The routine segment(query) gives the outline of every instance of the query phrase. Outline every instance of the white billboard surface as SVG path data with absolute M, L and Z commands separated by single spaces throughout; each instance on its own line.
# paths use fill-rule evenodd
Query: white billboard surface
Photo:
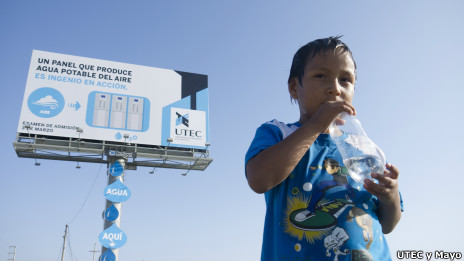
M 98 140 L 126 142 L 151 145 L 168 145 L 167 139 L 172 138 L 170 145 L 189 148 L 204 148 L 209 139 L 209 116 L 207 75 L 196 74 L 130 64 L 34 50 L 32 55 L 18 127 L 18 132 L 63 137 L 78 137 L 77 129 L 82 129 L 81 138 Z

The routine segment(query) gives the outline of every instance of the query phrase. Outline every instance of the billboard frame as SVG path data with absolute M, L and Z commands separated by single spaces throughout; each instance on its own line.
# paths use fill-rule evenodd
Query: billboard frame
M 101 163 L 109 164 L 112 156 L 127 158 L 126 166 L 129 169 L 135 170 L 138 166 L 143 167 L 164 168 L 194 170 L 205 170 L 209 165 L 213 159 L 209 157 L 209 144 L 205 144 L 206 149 L 183 148 L 167 146 L 136 144 L 132 144 L 128 142 L 117 142 L 67 137 L 48 136 L 36 134 L 18 132 L 13 145 L 18 157 L 40 159 L 71 161 L 78 162 Z

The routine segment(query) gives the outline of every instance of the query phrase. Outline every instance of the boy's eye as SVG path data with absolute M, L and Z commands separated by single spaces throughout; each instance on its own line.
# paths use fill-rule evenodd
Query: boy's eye
M 326 78 L 326 75 L 324 74 L 315 74 L 314 77 L 317 78 Z
M 352 80 L 349 78 L 341 78 L 341 81 L 344 82 L 348 83 L 352 83 Z

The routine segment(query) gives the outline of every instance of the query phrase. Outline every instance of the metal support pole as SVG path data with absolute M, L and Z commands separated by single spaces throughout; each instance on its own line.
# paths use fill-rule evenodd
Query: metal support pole
M 117 158 L 115 157 L 110 159 L 110 163 L 108 165 L 108 185 L 110 185 L 119 179 L 123 184 L 124 178 L 124 173 L 117 177 L 112 176 L 114 175 L 109 174 L 109 168 L 117 161 L 125 168 L 125 166 L 127 159 L 123 158 Z M 118 210 L 119 214 L 118 218 L 114 221 L 112 222 L 105 219 L 104 220 L 104 226 L 103 230 L 104 230 L 115 224 L 120 228 L 121 218 L 121 208 L 122 203 L 115 203 L 108 200 L 106 200 L 106 206 L 104 211 L 110 207 L 112 204 Z M 119 253 L 119 249 L 114 249 L 112 250 L 115 256 L 115 260 L 118 261 Z M 103 246 L 102 247 L 101 253 L 104 253 L 109 249 Z
M 67 237 L 68 231 L 68 226 L 66 223 L 65 233 L 63 237 L 64 238 L 62 252 L 61 261 L 65 260 L 64 259 L 66 244 Z

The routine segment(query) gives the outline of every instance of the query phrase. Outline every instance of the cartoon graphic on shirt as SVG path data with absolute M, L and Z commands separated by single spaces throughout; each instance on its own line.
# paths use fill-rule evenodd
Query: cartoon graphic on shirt
M 338 256 L 341 255 L 346 255 L 351 252 L 347 249 L 343 250 L 343 251 L 340 249 L 343 244 L 349 239 L 349 236 L 343 228 L 337 227 L 332 231 L 332 233 L 331 234 L 324 238 L 324 245 L 326 249 L 326 255 L 327 257 L 331 257 L 333 250 L 334 256 L 334 261 L 339 261 Z
M 337 161 L 331 158 L 326 158 L 323 163 L 325 171 L 332 176 L 332 180 L 324 180 L 318 183 L 316 187 L 312 193 L 312 199 L 308 207 L 308 211 L 314 211 L 316 206 L 319 202 L 325 195 L 326 191 L 334 187 L 339 186 L 345 187 L 348 193 L 347 197 L 354 198 L 356 191 L 348 182 L 347 176 L 348 174 L 346 167 L 342 167 Z
M 331 175 L 333 175 L 335 181 L 340 184 L 348 184 L 347 178 L 348 172 L 346 167 L 341 167 L 339 163 L 335 160 L 331 158 L 326 158 L 323 163 L 324 165 L 324 169 Z
M 327 257 L 335 261 L 342 259 L 342 256 L 348 256 L 353 261 L 369 261 L 373 259 L 368 250 L 374 241 L 373 224 L 373 218 L 362 209 L 354 206 L 353 200 L 358 192 L 349 184 L 347 175 L 348 175 L 346 168 L 341 166 L 336 160 L 329 158 L 324 159 L 322 171 L 327 172 L 320 182 L 313 183 L 305 182 L 301 188 L 294 188 L 288 196 L 283 223 L 285 232 L 291 236 L 296 237 L 300 242 L 304 237 L 308 243 L 314 244 L 318 241 L 323 241 Z M 338 218 L 343 214 L 346 218 L 347 222 L 351 222 L 355 221 L 358 226 L 362 228 L 362 237 L 366 243 L 366 249 L 355 249 L 351 250 L 343 247 L 350 237 L 344 228 L 338 226 L 339 223 Z M 339 191 L 345 194 L 344 198 L 338 198 L 326 199 L 326 192 L 335 187 L 342 187 L 346 189 Z M 301 247 L 294 250 L 299 251 Z
M 353 207 L 349 212 L 347 216 L 347 221 L 352 222 L 354 217 L 356 222 L 363 230 L 363 237 L 365 242 L 367 242 L 366 249 L 369 250 L 371 243 L 372 245 L 373 239 L 373 221 L 371 216 L 369 215 L 363 210 L 359 208 L 355 207 Z
M 295 211 L 299 210 L 303 212 L 307 209 L 310 199 L 306 197 L 303 193 L 301 193 L 295 196 L 291 196 L 287 198 L 287 207 L 285 211 L 285 215 L 282 222 L 285 229 L 285 232 L 301 241 L 304 237 L 309 243 L 313 243 L 317 240 L 321 240 L 325 236 L 330 234 L 330 230 L 303 230 L 296 227 L 291 223 L 290 217 Z
M 317 206 L 314 212 L 309 211 L 307 208 L 301 209 L 297 209 L 291 212 L 289 216 L 291 225 L 299 229 L 307 231 L 316 231 L 327 230 L 336 226 L 337 222 L 337 219 L 344 210 L 350 206 L 355 206 L 350 200 L 340 199 L 336 199 L 334 200 L 321 203 Z
M 337 219 L 341 213 L 345 211 L 349 207 L 354 205 L 350 200 L 342 199 L 337 199 L 329 201 L 322 200 L 314 212 L 310 212 L 307 208 L 310 200 L 300 193 L 297 197 L 289 197 L 287 201 L 287 207 L 283 223 L 285 227 L 285 232 L 301 240 L 304 238 L 310 243 L 314 243 L 315 240 L 320 240 L 329 235 L 331 231 L 337 224 Z
M 330 235 L 331 231 L 338 223 L 337 218 L 349 207 L 354 205 L 349 196 L 354 196 L 355 190 L 348 184 L 346 168 L 340 166 L 336 160 L 328 158 L 324 160 L 324 168 L 333 178 L 333 180 L 325 180 L 318 183 L 315 188 L 311 188 L 311 195 L 309 199 L 302 192 L 295 196 L 289 196 L 287 202 L 286 214 L 283 221 L 285 228 L 285 232 L 301 240 L 304 236 L 309 243 L 314 243 L 315 240 L 320 240 L 324 237 Z M 336 186 L 342 186 L 346 188 L 348 192 L 345 196 L 345 199 L 340 199 L 328 200 L 324 199 L 325 192 Z M 303 188 L 304 192 L 309 190 Z

